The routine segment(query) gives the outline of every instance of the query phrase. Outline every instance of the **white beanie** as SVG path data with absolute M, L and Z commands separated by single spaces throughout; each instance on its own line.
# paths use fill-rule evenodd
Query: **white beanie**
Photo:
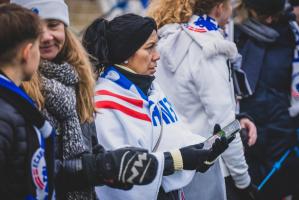
M 62 21 L 65 25 L 69 26 L 69 18 L 68 7 L 65 3 L 64 0 L 11 0 L 10 3 L 14 3 L 20 5 L 29 9 L 36 13 L 43 19 L 54 19 Z

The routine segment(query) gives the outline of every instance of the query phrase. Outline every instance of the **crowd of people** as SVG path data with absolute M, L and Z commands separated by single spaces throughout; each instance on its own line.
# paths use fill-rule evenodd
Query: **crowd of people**
M 0 192 L 2 199 L 23 200 L 69 199 L 132 200 L 281 200 L 287 197 L 295 200 L 299 199 L 299 150 L 298 145 L 299 107 L 299 0 L 203 0 L 150 0 L 146 16 L 129 13 L 121 15 L 109 20 L 99 17 L 88 25 L 81 41 L 70 29 L 68 7 L 63 0 L 12 0 L 0 5 Z M 224 135 L 236 127 L 228 127 L 233 121 L 239 125 L 232 135 Z M 234 22 L 234 33 L 226 31 L 230 20 Z M 233 34 L 234 41 L 229 41 L 226 34 Z

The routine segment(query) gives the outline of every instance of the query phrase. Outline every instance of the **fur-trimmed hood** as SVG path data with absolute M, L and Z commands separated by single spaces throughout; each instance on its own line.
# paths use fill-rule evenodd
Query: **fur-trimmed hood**
M 188 23 L 180 24 L 175 23 L 173 24 L 168 24 L 164 26 L 158 30 L 159 39 L 159 50 L 160 54 L 164 57 L 165 66 L 169 67 L 172 72 L 176 71 L 177 68 L 185 57 L 188 52 L 190 48 L 191 44 L 197 44 L 202 51 L 200 52 L 193 52 L 199 56 L 197 57 L 202 57 L 208 59 L 220 54 L 224 56 L 228 59 L 233 60 L 237 57 L 238 53 L 237 50 L 236 45 L 232 42 L 225 40 L 220 30 L 216 31 L 201 32 L 197 32 L 195 23 L 199 16 L 193 15 Z M 172 55 L 176 55 L 175 57 Z

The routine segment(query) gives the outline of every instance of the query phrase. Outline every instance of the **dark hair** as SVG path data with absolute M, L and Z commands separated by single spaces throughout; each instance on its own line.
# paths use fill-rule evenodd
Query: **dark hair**
M 108 41 L 106 38 L 106 34 L 108 27 L 108 21 L 104 19 L 98 18 L 89 25 L 85 32 L 83 36 L 82 43 L 90 57 L 90 59 L 92 63 L 96 68 L 97 69 L 104 68 L 105 65 L 109 65 L 109 50 Z
M 40 25 L 40 21 L 37 15 L 31 11 L 18 5 L 14 4 L 4 4 L 0 6 L 0 48 L 0 63 L 5 64 L 10 63 L 17 53 L 18 48 L 17 47 L 21 44 L 26 41 L 34 40 L 38 39 L 41 32 Z
M 194 14 L 200 15 L 209 14 L 216 5 L 217 7 L 217 5 L 225 2 L 229 0 L 198 0 L 200 1 L 196 1 L 194 8 Z
M 254 10 L 259 16 L 273 16 L 283 12 L 285 5 L 286 0 L 244 0 L 244 2 L 247 8 Z

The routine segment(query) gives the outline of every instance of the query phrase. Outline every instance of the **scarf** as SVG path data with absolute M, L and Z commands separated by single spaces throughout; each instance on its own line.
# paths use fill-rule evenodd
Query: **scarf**
M 116 66 L 115 67 L 119 72 L 123 74 L 133 83 L 140 88 L 145 95 L 147 95 L 151 85 L 155 78 L 154 76 L 144 75 L 136 74 L 129 71 Z
M 248 83 L 250 87 L 250 91 L 245 84 L 243 89 L 248 90 L 245 94 L 245 96 L 251 95 L 255 92 L 256 88 L 259 78 L 263 63 L 264 56 L 266 52 L 265 48 L 262 48 L 254 42 L 247 42 L 244 46 L 240 53 L 242 54 L 246 54 L 246 59 L 243 59 L 241 63 L 242 65 L 242 69 L 245 73 L 248 79 Z M 253 19 L 249 19 L 242 24 L 237 25 L 240 30 L 256 40 L 262 43 L 274 43 L 279 36 L 279 33 L 275 30 Z
M 240 29 L 245 33 L 254 38 L 258 41 L 263 42 L 267 42 L 267 43 L 271 42 L 275 42 L 278 37 L 279 37 L 279 33 L 275 30 L 259 22 L 254 19 L 250 18 L 240 25 L 239 26 Z
M 87 151 L 81 129 L 80 122 L 76 107 L 77 106 L 76 95 L 76 91 L 79 81 L 79 76 L 73 66 L 67 63 L 58 64 L 47 61 L 43 61 L 40 66 L 40 72 L 42 76 L 42 92 L 45 99 L 45 108 L 43 112 L 47 117 L 51 123 L 56 128 L 59 139 L 56 142 L 59 149 L 56 153 L 63 160 L 74 158 Z M 92 191 L 86 190 L 88 191 L 72 192 L 68 192 L 66 195 L 66 199 L 91 199 Z
M 187 24 L 185 25 L 189 30 L 201 33 L 203 33 L 211 31 L 219 31 L 226 40 L 229 36 L 225 29 L 224 29 L 218 25 L 218 22 L 213 18 L 205 14 L 206 15 L 203 15 L 199 16 L 197 20 L 192 24 Z
M 206 15 L 202 15 L 204 16 L 199 16 L 195 22 L 193 23 L 188 23 L 184 24 L 185 27 L 190 30 L 196 32 L 203 33 L 211 31 L 218 31 L 219 29 L 218 22 L 217 24 L 216 20 Z
M 0 74 L 0 96 L 4 99 L 12 104 L 21 114 L 28 123 L 32 125 L 36 133 L 39 143 L 39 147 L 35 151 L 31 159 L 31 166 L 32 180 L 34 184 L 36 193 L 27 195 L 26 199 L 48 199 L 51 195 L 49 191 L 48 170 L 45 157 L 46 151 L 50 153 L 52 146 L 47 146 L 47 150 L 45 143 L 47 139 L 51 143 L 48 144 L 52 144 L 53 139 L 55 132 L 49 122 L 45 120 L 43 116 L 36 107 L 33 101 L 25 92 L 6 77 Z M 53 154 L 49 155 L 53 157 Z M 48 164 L 53 164 L 52 162 Z

